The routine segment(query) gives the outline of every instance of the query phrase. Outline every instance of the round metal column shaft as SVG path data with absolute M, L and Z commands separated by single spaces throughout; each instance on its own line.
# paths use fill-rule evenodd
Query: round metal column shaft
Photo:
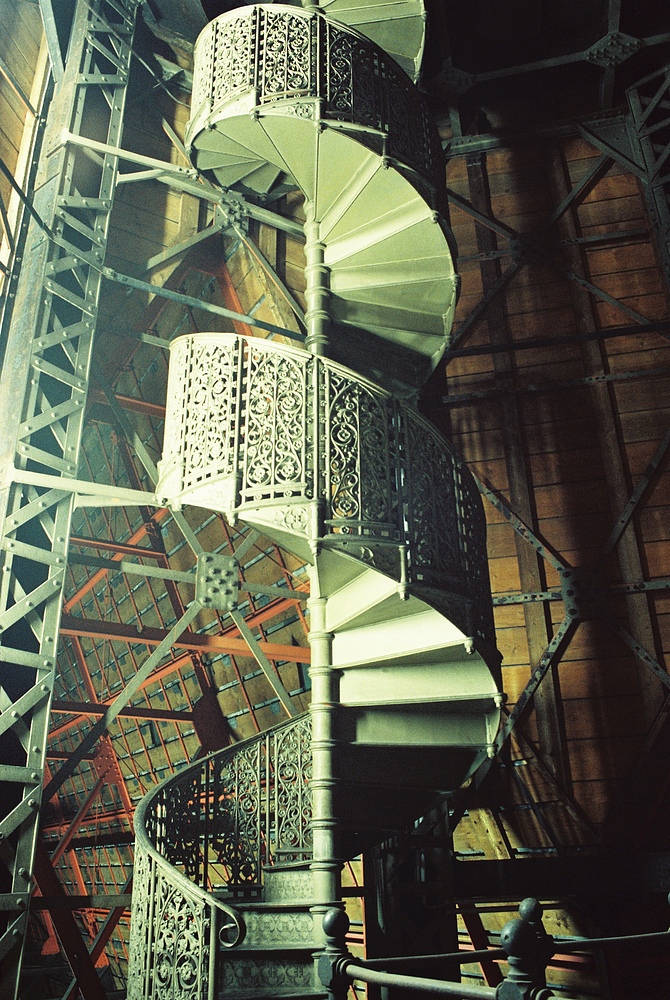
M 328 348 L 330 339 L 329 288 L 329 270 L 325 263 L 325 246 L 320 240 L 320 223 L 315 217 L 315 207 L 313 202 L 305 201 L 306 219 L 304 228 L 306 240 L 305 249 L 306 262 L 305 271 L 306 284 L 305 295 L 307 306 L 305 318 L 307 329 L 306 348 L 317 356 L 328 356 Z
M 313 874 L 314 921 L 317 940 L 323 935 L 322 920 L 326 911 L 338 902 L 340 894 L 340 875 L 341 863 L 336 859 L 334 806 L 333 802 L 335 778 L 333 772 L 333 712 L 338 699 L 336 675 L 332 668 L 332 634 L 326 630 L 326 598 L 320 596 L 318 572 L 315 566 L 311 573 L 311 591 L 313 595 L 308 602 L 310 617 L 309 641 L 311 649 L 310 675 L 312 683 L 312 698 L 310 710 L 312 717 L 312 751 L 313 755 L 311 784 L 312 798 L 313 861 L 311 867 Z

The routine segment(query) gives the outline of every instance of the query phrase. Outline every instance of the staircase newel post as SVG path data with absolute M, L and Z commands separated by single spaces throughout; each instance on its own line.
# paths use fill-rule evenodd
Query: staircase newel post
M 308 603 L 310 618 L 309 642 L 311 649 L 310 673 L 312 685 L 312 700 L 310 710 L 312 718 L 312 815 L 313 857 L 312 864 L 314 905 L 312 909 L 315 927 L 315 943 L 318 947 L 323 940 L 322 921 L 326 910 L 339 905 L 341 864 L 336 855 L 334 806 L 333 801 L 334 784 L 333 761 L 333 714 L 337 701 L 337 678 L 332 666 L 332 634 L 326 630 L 326 598 L 320 595 L 318 571 L 314 568 L 311 574 L 311 597 Z
M 344 911 L 338 908 L 332 908 L 326 912 L 323 921 L 323 930 L 325 938 L 325 948 L 319 959 L 318 966 L 319 979 L 328 992 L 328 1000 L 346 1000 L 348 989 L 348 982 L 343 973 L 343 967 L 346 960 L 352 958 L 346 946 L 346 934 L 350 925 L 349 919 Z
M 542 921 L 542 908 L 537 900 L 530 897 L 523 900 L 519 908 L 519 917 L 508 922 L 501 931 L 501 944 L 507 953 L 510 970 L 506 980 L 497 987 L 496 1000 L 547 1000 L 555 995 L 546 985 L 546 967 L 554 951 L 554 940 L 545 930 Z

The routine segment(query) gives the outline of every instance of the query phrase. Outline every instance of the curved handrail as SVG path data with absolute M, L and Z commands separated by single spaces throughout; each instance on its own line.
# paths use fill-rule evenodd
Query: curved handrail
M 263 865 L 285 859 L 308 860 L 311 853 L 310 831 L 311 799 L 307 783 L 311 773 L 311 728 L 307 713 L 198 761 L 160 783 L 144 797 L 135 814 L 136 841 L 128 1000 L 144 1000 L 148 997 L 181 996 L 182 984 L 198 982 L 197 996 L 214 998 L 218 950 L 236 948 L 244 939 L 246 928 L 241 914 L 221 897 L 221 892 L 249 894 L 260 891 Z
M 310 857 L 311 843 L 308 826 L 311 815 L 311 801 L 307 785 L 311 772 L 311 730 L 309 712 L 208 756 L 163 781 L 144 798 L 136 813 L 136 836 L 138 845 L 146 845 L 147 851 L 201 892 L 246 889 L 252 892 L 260 887 L 263 865 L 290 856 Z

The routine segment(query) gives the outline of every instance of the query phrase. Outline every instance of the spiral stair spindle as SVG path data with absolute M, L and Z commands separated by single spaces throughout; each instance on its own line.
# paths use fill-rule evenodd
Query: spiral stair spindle
M 484 521 L 478 491 L 463 461 L 411 402 L 445 351 L 457 295 L 440 144 L 429 111 L 403 67 L 415 78 L 423 47 L 424 10 L 420 0 L 386 3 L 334 0 L 317 6 L 255 5 L 237 8 L 210 21 L 196 42 L 192 110 L 186 136 L 193 163 L 211 181 L 249 196 L 273 197 L 298 186 L 305 197 L 307 349 L 233 334 L 203 332 L 177 338 L 172 345 L 164 448 L 158 491 L 173 508 L 195 503 L 258 529 L 309 564 L 312 703 L 310 713 L 201 761 L 163 784 L 144 802 L 136 824 L 138 847 L 129 988 L 130 1000 L 317 996 L 323 993 L 314 976 L 313 951 L 322 944 L 321 917 L 340 897 L 341 863 L 420 817 L 437 794 L 459 787 L 490 751 L 500 720 L 499 672 L 486 559 Z

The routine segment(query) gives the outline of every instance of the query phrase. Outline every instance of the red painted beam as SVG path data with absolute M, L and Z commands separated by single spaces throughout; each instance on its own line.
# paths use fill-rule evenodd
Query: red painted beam
M 61 622 L 61 634 L 98 639 L 116 640 L 153 646 L 159 645 L 168 635 L 168 629 L 146 628 L 138 629 L 134 626 L 121 623 L 100 621 L 63 614 Z M 223 635 L 210 635 L 186 631 L 172 644 L 177 648 L 200 652 L 221 653 L 251 657 L 252 653 L 244 640 Z M 306 647 L 274 644 L 260 641 L 259 646 L 270 660 L 275 660 L 305 663 L 310 662 L 310 650 Z
M 192 723 L 193 717 L 191 712 L 166 710 L 149 707 L 136 707 L 130 706 L 121 710 L 119 715 L 136 719 L 147 719 L 157 721 L 183 722 Z M 105 714 L 112 700 L 108 703 L 101 703 L 75 702 L 59 700 L 53 700 L 50 711 L 57 713 L 69 713 L 90 716 L 101 716 Z M 55 731 L 50 731 L 50 737 L 56 735 Z
M 64 605 L 64 610 L 69 611 L 109 573 L 108 569 L 100 569 L 81 586 L 68 600 Z M 148 525 L 143 523 L 128 540 L 129 544 L 134 545 L 142 538 L 147 536 L 148 530 Z M 154 511 L 152 521 L 156 522 L 167 516 L 170 512 L 165 508 L 161 508 Z M 115 552 L 112 556 L 112 560 L 117 561 L 121 560 L 122 556 L 121 552 Z
M 59 939 L 62 950 L 70 966 L 83 1000 L 107 1000 L 106 996 L 92 958 L 71 910 L 54 907 L 49 913 Z M 35 880 L 42 896 L 67 900 L 66 894 L 52 866 L 43 842 L 38 838 L 35 855 Z
M 162 559 L 162 553 L 149 548 L 136 545 L 119 543 L 115 541 L 92 538 L 81 536 L 70 536 L 70 545 L 74 545 L 80 547 L 93 548 L 118 554 L 122 556 L 126 555 L 134 557 L 146 557 L 158 560 Z
M 139 398 L 121 395 L 115 393 L 115 397 L 120 406 L 125 409 L 161 419 L 165 417 L 165 406 L 148 402 Z M 99 389 L 90 389 L 88 396 L 89 402 L 97 403 L 105 406 L 109 405 L 107 398 L 103 391 Z

